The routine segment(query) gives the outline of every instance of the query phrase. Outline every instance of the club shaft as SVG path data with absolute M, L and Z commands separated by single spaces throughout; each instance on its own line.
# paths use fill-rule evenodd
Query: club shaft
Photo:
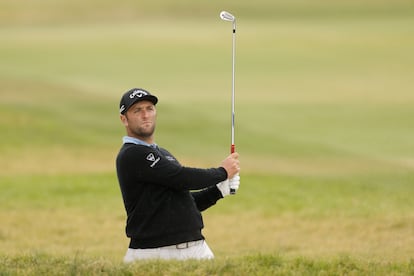
M 231 105 L 231 147 L 230 152 L 233 153 L 235 152 L 235 97 L 235 46 L 236 24 L 236 20 L 234 16 L 228 12 L 223 10 L 220 14 L 220 18 L 223 20 L 232 22 L 232 77 L 232 84 Z M 230 194 L 235 194 L 236 192 L 235 188 L 230 188 Z
M 232 40 L 232 87 L 231 108 L 231 153 L 235 153 L 235 43 L 236 43 L 235 39 L 236 31 L 236 25 L 235 21 L 233 21 Z M 230 194 L 235 194 L 236 190 L 232 188 L 230 190 Z
M 231 143 L 232 147 L 234 147 L 235 141 L 235 130 L 234 132 L 235 126 L 235 37 L 236 31 L 235 22 L 233 22 L 232 44 L 232 89 L 231 108 Z

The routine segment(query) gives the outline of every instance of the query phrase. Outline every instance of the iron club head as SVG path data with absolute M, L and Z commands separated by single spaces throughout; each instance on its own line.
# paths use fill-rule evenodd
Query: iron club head
M 230 13 L 226 11 L 222 11 L 220 14 L 220 17 L 222 20 L 234 22 L 235 21 L 235 17 Z

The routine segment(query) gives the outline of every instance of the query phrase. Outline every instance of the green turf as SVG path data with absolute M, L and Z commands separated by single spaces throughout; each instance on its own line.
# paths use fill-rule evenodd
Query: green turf
M 0 238 L 1 274 L 37 274 L 49 272 L 56 274 L 137 274 L 141 266 L 131 267 L 120 265 L 127 243 L 124 233 L 125 215 L 115 173 L 114 162 L 124 131 L 118 117 L 118 104 L 121 94 L 131 87 L 140 86 L 159 96 L 156 142 L 169 149 L 182 163 L 191 166 L 216 166 L 229 152 L 231 71 L 231 25 L 218 19 L 219 10 L 228 9 L 238 17 L 236 73 L 236 146 L 241 155 L 241 187 L 236 196 L 227 198 L 205 213 L 205 234 L 216 256 L 215 263 L 186 263 L 181 265 L 155 262 L 143 266 L 144 274 L 157 274 L 163 269 L 170 275 L 193 270 L 196 275 L 267 274 L 357 274 L 408 275 L 413 273 L 414 242 L 412 201 L 414 173 L 414 83 L 413 79 L 414 7 L 410 1 L 263 1 L 248 3 L 211 1 L 197 4 L 187 1 L 169 1 L 161 6 L 151 2 L 116 1 L 62 1 L 58 4 L 43 0 L 24 4 L 20 1 L 1 1 L 0 7 Z

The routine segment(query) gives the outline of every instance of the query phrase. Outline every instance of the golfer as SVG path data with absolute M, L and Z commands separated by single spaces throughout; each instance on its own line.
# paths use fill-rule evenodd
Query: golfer
M 156 105 L 158 101 L 157 97 L 143 89 L 135 88 L 126 92 L 122 97 L 120 103 L 120 120 L 125 127 L 127 136 L 123 137 L 123 144 L 116 160 L 117 174 L 127 215 L 126 228 L 126 234 L 130 239 L 129 247 L 124 258 L 124 262 L 147 259 L 210 259 L 214 257 L 202 234 L 203 223 L 201 211 L 205 210 L 230 193 L 230 186 L 234 189 L 238 190 L 240 179 L 238 175 L 240 169 L 237 152 L 226 157 L 217 168 L 202 169 L 182 166 L 170 152 L 154 143 L 154 132 L 156 124 Z

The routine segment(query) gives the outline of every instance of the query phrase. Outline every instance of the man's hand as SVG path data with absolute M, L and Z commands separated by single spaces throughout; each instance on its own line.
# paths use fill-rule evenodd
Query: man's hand
M 239 155 L 237 152 L 230 154 L 226 159 L 222 161 L 221 166 L 226 170 L 228 179 L 232 179 L 235 175 L 239 173 L 240 169 L 240 164 L 238 159 Z
M 237 173 L 232 179 L 228 179 L 217 184 L 217 187 L 220 191 L 223 197 L 230 195 L 230 189 L 234 189 L 236 191 L 238 190 L 240 183 L 240 177 Z

